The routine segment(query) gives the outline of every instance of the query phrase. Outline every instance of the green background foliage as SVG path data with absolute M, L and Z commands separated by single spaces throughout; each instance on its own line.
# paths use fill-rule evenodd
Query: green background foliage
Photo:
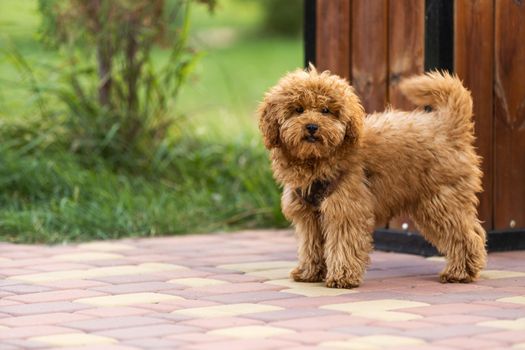
M 300 66 L 302 59 L 301 43 L 297 36 L 271 35 L 265 31 L 265 8 L 261 1 L 219 0 L 212 15 L 205 6 L 193 5 L 188 43 L 190 47 L 201 56 L 186 84 L 182 86 L 177 101 L 170 105 L 169 111 L 176 119 L 176 132 L 172 132 L 147 155 L 128 154 L 125 167 L 117 166 L 110 158 L 97 156 L 95 152 L 72 152 L 67 136 L 67 114 L 58 98 L 52 95 L 44 98 L 38 89 L 56 89 L 64 72 L 72 68 L 62 58 L 60 50 L 48 47 L 38 40 L 39 17 L 36 0 L 3 0 L 0 6 L 0 115 L 0 239 L 19 242 L 57 242 L 137 236 L 147 236 L 212 231 L 251 227 L 287 226 L 280 213 L 279 191 L 272 178 L 267 157 L 258 133 L 254 111 L 265 90 L 286 72 Z M 154 67 L 162 66 L 169 58 L 169 50 L 161 46 L 152 48 L 151 60 Z M 15 69 L 13 62 L 23 66 Z

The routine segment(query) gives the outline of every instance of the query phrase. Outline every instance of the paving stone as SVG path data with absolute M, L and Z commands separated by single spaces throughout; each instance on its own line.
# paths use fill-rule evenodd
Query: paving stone
M 91 318 L 90 316 L 81 314 L 61 312 L 55 313 L 48 313 L 32 315 L 13 317 L 9 317 L 0 319 L 0 324 L 3 325 L 12 327 L 31 326 L 53 325 L 57 325 L 63 323 L 77 321 Z
M 88 332 L 121 328 L 125 328 L 137 326 L 143 326 L 155 324 L 166 323 L 161 319 L 143 316 L 133 316 L 128 315 L 124 316 L 99 318 L 68 322 L 64 324 L 68 327 L 78 329 Z
M 77 333 L 73 334 L 56 334 L 45 336 L 32 337 L 28 339 L 30 340 L 58 347 L 75 346 L 101 345 L 106 344 L 112 344 L 117 343 L 117 340 L 112 338 L 89 334 Z
M 0 340 L 7 339 L 21 339 L 28 338 L 34 336 L 39 336 L 59 334 L 66 333 L 75 333 L 79 331 L 63 327 L 44 325 L 39 327 L 31 326 L 25 326 L 13 328 L 8 328 L 0 329 Z
M 81 314 L 90 316 L 101 317 L 108 317 L 129 316 L 142 315 L 150 312 L 149 310 L 141 308 L 131 307 L 111 307 L 105 306 L 103 307 L 92 308 L 75 312 L 77 314 Z
M 100 252 L 83 252 L 67 253 L 55 255 L 50 258 L 54 260 L 65 261 L 87 261 L 102 260 L 106 260 L 119 259 L 125 257 L 120 254 Z
M 296 243 L 290 230 L 284 231 L 248 231 L 230 234 L 167 237 L 98 242 L 83 245 L 48 247 L 0 243 L 0 274 L 9 277 L 0 281 L 0 334 L 8 338 L 1 341 L 1 349 L 43 349 L 60 347 L 69 350 L 198 349 L 333 349 L 337 348 L 407 350 L 471 349 L 492 350 L 518 348 L 525 342 L 525 252 L 489 254 L 489 265 L 478 282 L 470 284 L 442 284 L 438 282 L 438 273 L 445 263 L 404 254 L 377 252 L 371 253 L 372 263 L 362 286 L 353 290 L 327 288 L 321 283 L 296 283 L 289 278 L 289 272 L 296 264 Z M 49 336 L 56 341 L 57 345 L 29 340 Z M 113 339 L 112 343 L 96 344 L 99 339 Z
M 155 325 L 143 326 L 135 327 L 121 328 L 113 330 L 103 331 L 96 332 L 96 334 L 118 339 L 126 339 L 149 338 L 154 337 L 154 338 L 166 336 L 179 333 L 189 333 L 193 332 L 200 331 L 198 328 L 186 326 L 170 324 L 157 324 Z
M 172 295 L 157 293 L 149 293 L 146 292 L 142 293 L 133 293 L 117 295 L 83 298 L 75 300 L 76 303 L 92 305 L 97 306 L 124 306 L 137 304 L 154 303 L 158 303 L 162 301 L 170 300 L 174 300 L 181 299 L 180 297 Z
M 213 306 L 181 309 L 173 312 L 175 314 L 187 315 L 198 318 L 224 317 L 235 316 L 271 311 L 282 310 L 280 307 L 267 305 L 247 303 L 242 303 L 238 304 L 234 304 Z
M 359 349 L 368 350 L 389 348 L 396 347 L 411 347 L 424 345 L 425 341 L 417 338 L 411 337 L 387 335 L 372 335 L 370 336 L 365 336 L 352 338 L 347 341 L 330 341 L 321 343 L 319 347 L 327 347 L 337 349 Z
M 221 303 L 249 303 L 262 302 L 270 300 L 275 300 L 284 299 L 295 298 L 295 295 L 287 293 L 274 291 L 264 291 L 260 292 L 249 292 L 241 293 L 223 294 L 215 296 L 205 297 L 201 299 L 213 301 Z
M 153 281 L 151 282 L 127 283 L 123 284 L 111 285 L 100 287 L 91 288 L 91 290 L 102 292 L 108 294 L 124 294 L 128 293 L 149 292 L 157 292 L 161 291 L 177 289 L 183 287 L 178 287 L 170 283 Z
M 11 296 L 7 297 L 7 299 L 18 301 L 24 303 L 37 303 L 59 301 L 68 301 L 80 298 L 92 297 L 105 295 L 105 293 L 94 291 L 85 290 L 77 289 L 67 290 L 52 291 L 33 293 Z
M 525 330 L 525 318 L 518 318 L 520 319 L 510 320 L 497 320 L 481 322 L 478 322 L 477 325 L 481 326 L 498 328 L 502 329 L 511 330 Z
M 205 278 L 200 278 L 195 277 L 191 278 L 185 278 L 173 279 L 166 282 L 171 283 L 182 285 L 184 286 L 197 288 L 198 287 L 203 287 L 214 286 L 228 283 L 228 282 L 221 280 L 217 279 Z
M 14 315 L 25 315 L 40 314 L 60 312 L 70 312 L 89 308 L 90 306 L 72 302 L 46 302 L 44 303 L 20 304 L 6 306 L 2 306 L 2 312 Z
M 207 334 L 223 336 L 242 339 L 265 338 L 286 334 L 294 333 L 294 331 L 289 329 L 283 328 L 264 325 L 251 325 L 249 326 L 243 326 L 223 328 L 210 331 L 207 332 Z

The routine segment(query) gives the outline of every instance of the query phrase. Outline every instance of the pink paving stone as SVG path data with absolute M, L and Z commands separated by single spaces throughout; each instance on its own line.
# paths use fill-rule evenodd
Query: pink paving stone
M 77 289 L 73 289 L 71 290 L 66 290 L 54 291 L 35 293 L 26 294 L 8 297 L 9 300 L 13 300 L 25 303 L 38 303 L 58 301 L 66 301 L 90 297 L 102 296 L 107 294 L 101 292 Z
M 12 328 L 4 329 L 0 329 L 0 339 L 5 339 L 26 338 L 40 336 L 50 335 L 55 334 L 70 333 L 74 333 L 79 331 L 70 328 L 54 326 L 49 326 L 45 325 L 43 326 L 28 326 Z
M 261 312 L 253 314 L 247 314 L 243 316 L 250 319 L 265 321 L 268 322 L 286 320 L 299 318 L 312 317 L 316 317 L 328 315 L 341 314 L 340 312 L 329 310 L 314 308 L 305 308 L 301 309 L 298 308 L 288 309 L 266 312 Z
M 454 337 L 477 337 L 487 333 L 493 329 L 486 327 L 479 326 L 468 324 L 465 325 L 450 325 L 440 326 L 436 325 L 436 327 L 406 331 L 403 335 L 414 337 L 430 340 L 436 341 L 442 339 Z
M 348 302 L 355 301 L 355 299 L 351 299 L 344 296 L 337 296 L 335 297 L 332 296 L 328 297 L 299 297 L 287 299 L 268 301 L 261 303 L 271 305 L 287 308 L 315 308 L 323 305 L 343 303 Z
M 62 350 L 140 350 L 138 347 L 129 345 L 113 344 L 105 344 L 101 345 L 92 345 L 73 347 L 62 347 L 58 349 Z M 165 350 L 172 350 L 169 348 Z M 156 348 L 159 349 L 163 349 L 161 348 Z
M 17 305 L 22 304 L 22 303 L 10 300 L 0 299 L 0 307 L 3 307 Z M 4 309 L 1 310 L 4 311 Z
M 37 273 L 38 271 L 31 269 L 14 268 L 11 268 L 7 269 L 1 269 L 0 271 L 0 275 L 4 276 L 5 277 L 17 276 L 21 275 Z
M 361 326 L 369 324 L 372 320 L 350 315 L 328 315 L 326 316 L 299 318 L 289 320 L 273 322 L 269 323 L 271 326 L 288 328 L 302 331 L 319 330 L 327 330 L 332 328 L 350 326 Z
M 171 335 L 164 338 L 177 341 L 181 341 L 189 344 L 208 343 L 224 341 L 224 337 L 214 335 L 206 334 L 202 332 L 198 333 L 183 333 Z M 212 348 L 215 349 L 215 347 Z
M 387 327 L 394 328 L 402 330 L 414 330 L 435 327 L 435 324 L 419 320 L 412 320 L 410 321 L 403 321 L 401 322 L 397 321 L 393 322 L 381 321 L 375 321 L 370 324 L 380 327 Z
M 525 333 L 523 330 L 503 331 L 494 331 L 493 332 L 494 328 L 486 328 L 490 331 L 485 332 L 485 334 L 480 334 L 479 337 L 486 339 L 511 343 L 516 343 L 525 342 Z
M 65 270 L 81 270 L 88 269 L 93 267 L 92 265 L 77 263 L 69 263 L 65 262 L 55 263 L 49 264 L 49 260 L 48 259 L 48 264 L 44 264 L 33 266 L 32 269 L 42 272 L 62 271 Z
M 388 350 L 407 350 L 413 348 L 413 349 L 422 350 L 450 350 L 454 349 L 450 347 L 436 345 L 430 344 L 421 344 L 423 345 L 419 345 L 412 347 L 403 346 L 399 347 L 389 347 Z
M 20 304 L 2 307 L 2 312 L 14 315 L 25 315 L 38 314 L 60 312 L 70 312 L 89 308 L 89 306 L 81 304 L 70 302 L 46 302 L 44 303 Z
M 18 350 L 39 349 L 46 348 L 46 344 L 25 339 L 8 339 L 6 340 L 2 340 L 2 350 L 4 350 L 3 348 L 4 344 L 6 345 L 13 346 Z
M 332 341 L 348 339 L 352 338 L 352 336 L 348 334 L 324 331 L 308 331 L 306 332 L 300 332 L 288 334 L 285 334 L 274 337 L 276 339 L 301 343 L 309 345 L 318 344 L 322 342 L 328 341 Z
M 473 349 L 491 349 L 495 347 L 505 346 L 506 344 L 504 342 L 492 340 L 483 339 L 476 337 L 456 337 L 435 341 L 433 344 L 441 346 L 447 346 L 470 350 Z
M 5 268 L 19 268 L 28 267 L 30 268 L 34 266 L 37 266 L 41 264 L 49 263 L 49 259 L 47 258 L 39 258 L 37 259 L 19 259 L 7 261 L 1 261 L 0 264 L 0 270 L 4 269 Z M 1 253 L 0 256 L 5 257 Z
M 178 289 L 182 289 L 183 287 L 172 283 L 160 282 L 152 281 L 150 282 L 128 283 L 124 284 L 112 285 L 92 288 L 91 290 L 97 291 L 109 294 L 121 294 L 143 292 L 156 292 L 160 291 Z
M 164 323 L 166 322 L 162 319 L 143 316 L 134 316 L 126 315 L 126 316 L 98 318 L 84 320 L 63 322 L 65 323 L 63 325 L 70 328 L 79 329 L 87 332 L 116 329 L 150 325 Z
M 141 338 L 139 339 L 134 339 L 128 340 L 123 343 L 126 345 L 133 346 L 137 347 L 141 349 L 178 349 L 185 345 L 184 342 L 171 339 L 147 338 Z
M 3 319 L 0 319 L 0 325 L 12 327 L 31 326 L 51 325 L 55 325 L 68 322 L 72 322 L 91 318 L 91 316 L 79 314 L 71 313 L 58 312 L 56 313 L 51 313 L 32 315 L 25 316 L 11 317 Z
M 156 337 L 162 337 L 174 334 L 181 333 L 189 333 L 200 332 L 200 328 L 171 324 L 157 324 L 148 326 L 134 327 L 124 328 L 106 331 L 102 331 L 96 332 L 96 334 L 113 338 L 126 340 L 127 339 L 132 339 Z
M 288 349 L 295 346 L 300 345 L 294 342 L 280 340 L 270 339 L 249 339 L 245 340 L 233 340 L 218 342 L 214 342 L 212 345 L 214 350 L 246 350 L 275 349 Z M 187 346 L 187 350 L 210 350 L 210 344 L 206 343 L 194 344 L 196 345 Z
M 247 318 L 241 317 L 219 317 L 215 318 L 210 318 L 196 319 L 180 322 L 178 324 L 197 327 L 202 328 L 208 330 L 222 328 L 235 327 L 242 326 L 257 325 L 264 324 L 264 322 Z
M 60 280 L 62 281 L 44 282 L 38 284 L 49 287 L 53 287 L 55 289 L 88 289 L 93 287 L 97 287 L 107 285 L 106 283 L 90 280 Z
M 223 294 L 215 296 L 205 297 L 203 299 L 227 304 L 236 303 L 254 303 L 267 301 L 272 300 L 278 300 L 294 298 L 296 297 L 296 294 L 287 293 L 283 292 L 271 291 L 263 291 L 261 292 L 250 292 L 227 294 Z
M 129 275 L 109 276 L 92 278 L 92 280 L 105 283 L 111 285 L 124 284 L 135 283 L 164 281 L 167 279 L 163 276 L 156 273 L 154 274 L 139 274 Z
M 33 293 L 44 292 L 52 290 L 51 288 L 43 286 L 27 284 L 14 284 L 16 285 L 11 285 L 0 287 L 0 290 L 17 294 L 22 294 Z
M 442 324 L 475 324 L 480 322 L 493 320 L 493 318 L 489 317 L 476 316 L 457 314 L 451 314 L 447 315 L 429 316 L 424 318 L 425 322 L 437 323 Z
M 143 315 L 152 311 L 140 308 L 130 307 L 98 307 L 100 308 L 95 308 L 83 310 L 75 312 L 75 314 L 81 314 L 90 316 L 101 317 L 109 317 L 128 316 Z
M 427 306 L 410 308 L 411 309 L 405 309 L 404 311 L 425 316 L 439 315 L 462 314 L 468 314 L 474 311 L 497 309 L 491 306 L 478 304 L 456 303 L 451 304 L 443 304 Z
M 266 278 L 262 277 L 255 276 L 243 274 L 231 273 L 233 274 L 221 274 L 209 276 L 209 278 L 221 280 L 226 281 L 233 283 L 257 282 L 259 282 L 267 280 Z

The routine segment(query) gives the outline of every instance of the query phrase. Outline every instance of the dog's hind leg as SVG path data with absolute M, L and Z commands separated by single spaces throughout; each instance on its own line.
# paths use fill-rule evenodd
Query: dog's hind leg
M 424 237 L 446 256 L 447 265 L 440 275 L 440 281 L 444 283 L 449 282 L 458 282 L 467 283 L 476 279 L 486 263 L 486 251 L 485 247 L 486 235 L 477 218 L 476 213 L 475 200 L 470 200 L 464 195 L 457 191 L 449 191 L 445 194 L 436 195 L 421 202 L 413 214 L 413 218 Z

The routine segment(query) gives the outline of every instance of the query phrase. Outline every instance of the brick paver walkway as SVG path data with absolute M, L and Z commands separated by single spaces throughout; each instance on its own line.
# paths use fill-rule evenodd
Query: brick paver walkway
M 481 280 L 474 284 L 439 284 L 436 276 L 444 264 L 443 259 L 379 252 L 375 252 L 364 284 L 356 290 L 327 289 L 320 284 L 293 283 L 287 276 L 295 261 L 295 241 L 290 231 L 254 231 L 238 233 L 98 242 L 56 247 L 0 244 L 0 349 L 46 349 L 58 347 L 72 349 L 284 349 L 288 350 L 316 348 L 327 349 L 525 349 L 525 252 L 494 253 L 489 256 L 489 265 Z

